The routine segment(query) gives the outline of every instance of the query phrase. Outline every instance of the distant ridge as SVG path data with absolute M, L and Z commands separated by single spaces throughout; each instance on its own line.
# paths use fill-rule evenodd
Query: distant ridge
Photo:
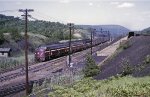
M 130 30 L 129 29 L 124 27 L 120 25 L 77 25 L 75 26 L 83 29 L 95 28 L 94 29 L 98 30 L 99 33 L 101 33 L 100 31 L 102 28 L 102 31 L 109 31 L 113 37 L 121 35 L 126 35 Z
M 146 33 L 150 34 L 150 27 L 144 29 L 140 32 L 142 33 Z

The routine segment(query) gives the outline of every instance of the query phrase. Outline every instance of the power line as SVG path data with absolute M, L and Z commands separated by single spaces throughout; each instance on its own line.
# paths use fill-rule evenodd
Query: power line
M 40 20 L 32 16 L 30 16 L 28 17 L 34 20 L 38 21 Z
M 67 22 L 57 18 L 55 18 L 46 14 L 42 12 L 37 11 L 33 14 L 37 14 L 35 15 L 44 19 L 46 18 L 47 19 L 50 21 L 63 23 L 65 23 Z
M 1 10 L 0 13 L 7 12 L 15 12 L 16 11 L 17 13 L 18 9 L 14 9 L 16 10 Z

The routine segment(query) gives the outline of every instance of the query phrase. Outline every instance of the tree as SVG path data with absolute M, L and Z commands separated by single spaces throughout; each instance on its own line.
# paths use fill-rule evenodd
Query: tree
M 22 36 L 21 35 L 18 31 L 17 28 L 11 28 L 10 30 L 10 34 L 13 40 L 17 41 L 21 40 Z
M 4 37 L 3 33 L 0 31 L 0 43 L 1 45 L 4 41 L 5 40 Z
M 97 75 L 99 72 L 99 68 L 95 62 L 91 55 L 88 54 L 86 60 L 86 65 L 84 69 L 83 70 L 85 77 L 91 77 Z

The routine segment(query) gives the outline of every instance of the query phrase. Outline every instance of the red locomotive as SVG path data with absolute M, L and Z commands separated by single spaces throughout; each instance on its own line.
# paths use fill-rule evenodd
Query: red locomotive
M 35 50 L 35 60 L 38 61 L 44 61 L 52 59 L 58 57 L 66 55 L 69 53 L 69 42 L 63 42 L 65 43 L 60 43 L 48 45 L 44 45 L 39 47 Z M 89 39 L 83 39 L 85 40 L 80 40 L 72 41 L 71 44 L 71 53 L 73 53 L 84 50 L 90 47 L 91 47 L 91 40 Z M 95 46 L 105 42 L 109 40 L 110 39 L 106 37 L 102 37 L 102 38 L 93 39 L 92 42 L 92 46 Z

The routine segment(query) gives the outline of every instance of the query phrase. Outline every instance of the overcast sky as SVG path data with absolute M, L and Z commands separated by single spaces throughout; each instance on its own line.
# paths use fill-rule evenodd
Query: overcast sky
M 77 24 L 96 25 L 100 25 L 115 24 L 124 26 L 132 30 L 141 30 L 147 27 L 150 27 L 150 0 L 0 0 L 0 14 L 11 15 L 20 17 L 22 13 L 18 12 L 17 9 L 21 9 L 30 8 L 34 9 L 34 12 L 29 13 L 34 17 L 41 20 L 58 21 L 64 23 L 71 22 Z M 2 12 L 5 10 L 15 10 L 8 12 L 10 11 Z

